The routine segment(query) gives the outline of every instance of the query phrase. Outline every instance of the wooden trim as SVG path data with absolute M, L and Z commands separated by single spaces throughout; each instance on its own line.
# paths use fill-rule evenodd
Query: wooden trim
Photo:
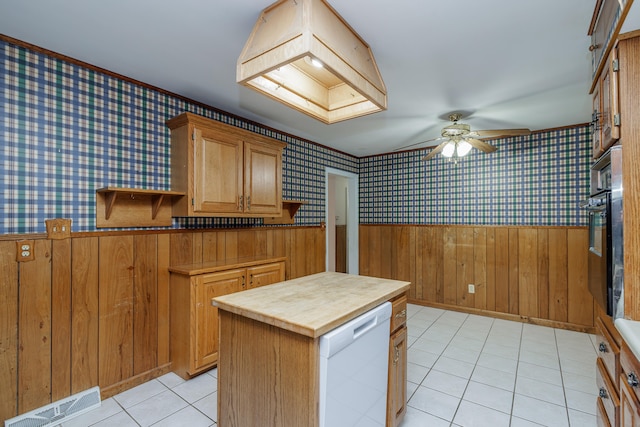
M 254 231 L 259 229 L 262 230 L 287 229 L 323 229 L 323 225 L 304 225 L 290 226 L 286 226 L 252 227 L 251 226 L 234 228 L 176 228 L 151 229 L 145 230 L 120 230 L 76 232 L 71 232 L 71 238 L 93 237 L 114 236 L 123 236 L 149 234 L 167 234 L 182 233 L 205 232 L 235 231 L 248 230 Z M 48 239 L 47 233 L 30 233 L 28 234 L 8 234 L 0 235 L 0 241 L 12 241 L 23 240 L 27 238 L 31 240 Z
M 171 362 L 131 377 L 106 387 L 101 387 L 100 391 L 102 400 L 106 399 L 122 392 L 144 383 L 152 379 L 157 378 L 171 371 Z
M 619 41 L 633 38 L 640 37 L 640 29 L 636 30 L 635 30 L 624 33 L 619 34 L 618 41 L 619 39 Z

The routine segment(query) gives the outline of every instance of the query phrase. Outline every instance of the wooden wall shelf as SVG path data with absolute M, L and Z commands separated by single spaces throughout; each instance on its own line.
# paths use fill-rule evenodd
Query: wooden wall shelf
M 302 205 L 307 203 L 306 201 L 296 200 L 283 200 L 282 203 L 283 207 L 282 212 L 282 216 L 278 217 L 264 217 L 264 224 L 274 225 L 285 224 L 294 224 L 295 222 L 294 216 Z
M 112 187 L 107 187 L 96 190 L 96 228 L 113 227 L 135 227 L 158 226 L 172 226 L 172 219 L 171 210 L 173 197 L 183 197 L 185 193 L 172 191 L 154 190 Z

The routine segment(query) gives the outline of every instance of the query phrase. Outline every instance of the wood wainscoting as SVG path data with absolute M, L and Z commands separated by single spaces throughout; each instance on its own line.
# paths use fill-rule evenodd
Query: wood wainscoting
M 589 291 L 587 282 L 588 230 L 584 227 L 449 226 L 401 225 L 360 225 L 360 274 L 408 281 L 412 283 L 409 302 L 587 332 L 594 332 L 594 301 Z M 468 293 L 468 284 L 475 284 L 475 294 Z
M 325 271 L 325 231 L 320 227 L 263 227 L 254 229 L 133 231 L 121 232 L 73 233 L 69 240 L 49 240 L 41 235 L 0 236 L 0 385 L 0 420 L 5 420 L 97 385 L 105 398 L 170 371 L 169 332 L 169 265 L 252 256 L 286 256 L 286 279 Z M 34 239 L 35 261 L 16 263 L 16 240 Z

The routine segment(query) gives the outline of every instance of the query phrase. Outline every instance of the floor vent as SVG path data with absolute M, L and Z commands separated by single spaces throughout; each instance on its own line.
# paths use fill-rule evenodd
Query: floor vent
M 37 427 L 54 426 L 84 413 L 92 409 L 100 407 L 101 404 L 99 387 L 92 388 L 60 400 L 37 409 L 5 421 L 4 427 Z

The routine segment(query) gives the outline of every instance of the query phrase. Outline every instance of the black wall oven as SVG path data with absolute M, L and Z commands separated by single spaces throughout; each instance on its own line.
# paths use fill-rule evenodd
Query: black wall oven
M 622 191 L 621 167 L 622 156 L 622 146 L 618 145 L 613 147 L 602 156 L 591 168 L 591 196 L 583 205 L 588 211 L 589 221 L 588 285 L 591 293 L 607 314 L 615 318 L 623 317 L 624 313 L 623 270 Z

